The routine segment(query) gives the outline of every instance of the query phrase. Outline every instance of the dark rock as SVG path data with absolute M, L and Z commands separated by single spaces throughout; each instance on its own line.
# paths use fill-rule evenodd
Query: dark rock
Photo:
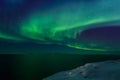
M 103 62 L 89 63 L 72 70 L 66 71 L 61 72 L 56 74 L 42 80 L 120 80 L 120 60 L 115 60 L 117 61 L 107 61 Z

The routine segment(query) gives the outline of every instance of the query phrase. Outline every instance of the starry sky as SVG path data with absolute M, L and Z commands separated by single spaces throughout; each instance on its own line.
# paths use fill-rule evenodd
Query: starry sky
M 0 0 L 0 48 L 0 52 L 9 52 L 11 51 L 16 53 L 17 52 L 29 52 L 29 51 L 33 53 L 37 52 L 38 53 L 42 52 L 61 53 L 78 53 L 76 54 L 85 53 L 87 54 L 100 53 L 98 54 L 114 52 L 118 53 L 120 50 L 120 35 L 119 37 L 120 31 L 120 11 L 119 9 L 120 5 L 120 1 L 118 0 L 115 1 L 111 0 L 80 0 Z

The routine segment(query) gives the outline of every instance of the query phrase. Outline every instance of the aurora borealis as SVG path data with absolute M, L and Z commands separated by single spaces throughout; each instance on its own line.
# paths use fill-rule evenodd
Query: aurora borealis
M 1 1 L 0 10 L 0 37 L 2 40 L 6 40 L 14 42 L 21 43 L 31 42 L 39 45 L 43 44 L 47 46 L 47 45 L 51 45 L 53 44 L 66 46 L 77 49 L 81 50 L 94 51 L 118 51 L 120 50 L 119 43 L 120 45 L 119 39 L 120 41 L 119 32 L 115 34 L 116 30 L 112 32 L 113 28 L 116 28 L 120 30 L 119 26 L 120 24 L 120 11 L 119 9 L 120 5 L 120 1 L 118 0 L 115 1 L 111 0 L 98 0 L 100 1 L 94 0 L 60 0 L 62 1 L 56 0 L 20 0 L 10 0 L 12 1 L 7 0 L 3 0 Z M 82 37 L 83 33 L 90 30 L 91 29 L 101 29 L 99 28 L 103 28 L 99 33 L 99 34 L 95 33 L 94 38 L 91 33 L 90 37 L 89 34 Z M 107 29 L 105 31 L 104 27 L 109 27 L 108 28 L 108 32 L 106 31 Z M 113 40 L 109 37 L 114 37 L 112 36 L 116 36 Z M 109 34 L 105 36 L 104 37 L 104 34 Z M 100 35 L 103 35 L 103 37 L 100 37 Z M 111 34 L 110 33 L 113 33 L 113 35 Z M 109 33 L 110 30 L 111 32 Z
M 58 72 L 63 71 L 70 70 L 85 64 L 88 63 L 103 61 L 120 59 L 120 22 L 120 0 L 0 0 L 0 75 L 0 80 L 11 80 L 40 80 Z

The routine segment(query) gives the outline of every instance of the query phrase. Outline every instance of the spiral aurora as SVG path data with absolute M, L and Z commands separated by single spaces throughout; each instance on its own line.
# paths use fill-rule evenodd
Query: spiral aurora
M 97 41 L 95 43 L 94 39 L 92 42 L 86 43 L 86 41 L 83 41 L 79 40 L 76 38 L 78 34 L 81 35 L 85 30 L 102 27 L 113 26 L 119 26 L 120 24 L 120 11 L 119 9 L 120 5 L 120 1 L 118 0 L 115 1 L 111 0 L 98 0 L 100 1 L 94 0 L 90 0 L 92 1 L 86 0 L 64 0 L 60 2 L 56 0 L 52 2 L 48 3 L 43 1 L 42 0 L 38 2 L 35 0 L 36 2 L 34 5 L 29 5 L 29 9 L 27 8 L 24 9 L 23 12 L 21 12 L 23 7 L 22 8 L 20 7 L 24 5 L 28 6 L 24 3 L 28 0 L 25 0 L 25 2 L 21 1 L 19 5 L 14 5 L 14 4 L 18 4 L 18 2 L 13 2 L 15 3 L 13 4 L 7 4 L 7 6 L 11 5 L 14 7 L 7 8 L 9 9 L 3 12 L 5 13 L 9 13 L 5 15 L 9 20 L 7 21 L 7 19 L 3 20 L 5 18 L 3 17 L 1 18 L 0 27 L 0 38 L 3 39 L 11 40 L 19 42 L 25 42 L 29 41 L 34 42 L 38 44 L 45 44 L 49 45 L 50 44 L 54 44 L 63 45 L 78 49 L 85 50 L 104 51 L 111 51 L 120 50 L 119 44 L 114 47 L 110 47 L 113 45 L 110 45 L 103 41 L 101 44 L 98 39 Z M 2 8 L 1 6 L 1 16 L 3 16 Z M 16 10 L 18 10 L 18 12 L 16 15 Z M 44 5 L 41 4 L 45 3 L 44 4 Z M 3 9 L 5 8 L 4 6 Z M 13 12 L 13 16 L 12 14 Z

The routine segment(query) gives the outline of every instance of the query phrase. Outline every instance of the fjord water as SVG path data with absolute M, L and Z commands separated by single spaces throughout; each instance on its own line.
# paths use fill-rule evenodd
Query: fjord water
M 4 76 L 6 76 L 6 78 L 14 80 L 41 80 L 41 79 L 49 76 L 55 73 L 68 70 L 78 67 L 87 63 L 94 62 L 104 61 L 109 60 L 115 60 L 120 59 L 120 55 L 88 55 L 72 54 L 44 54 L 40 53 L 42 54 L 28 54 L 30 55 L 25 54 L 19 55 L 21 54 L 14 55 L 16 54 L 12 55 L 1 55 L 0 58 L 1 66 L 0 70 L 1 70 L 0 74 L 2 74 L 2 78 Z

